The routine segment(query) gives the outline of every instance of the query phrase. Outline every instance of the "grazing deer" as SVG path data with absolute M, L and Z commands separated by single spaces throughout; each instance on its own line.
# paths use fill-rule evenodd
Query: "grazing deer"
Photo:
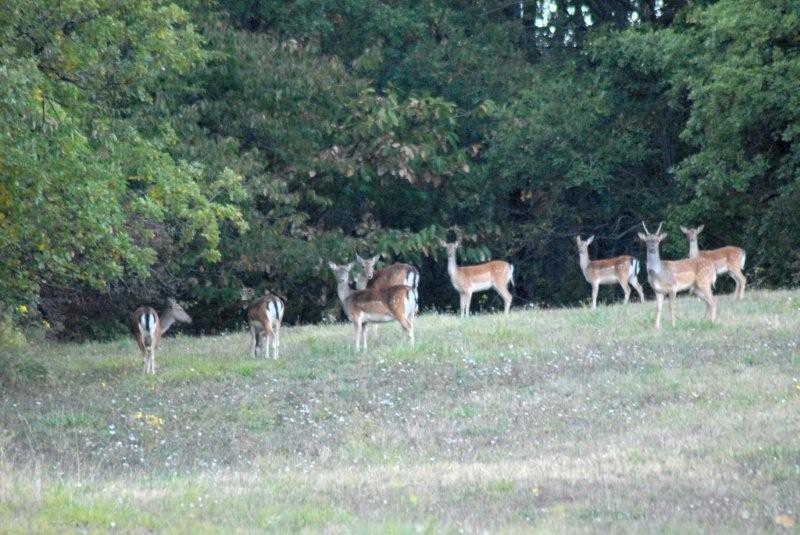
M 132 335 L 140 349 L 144 360 L 144 373 L 155 374 L 155 352 L 159 345 L 161 338 L 175 322 L 191 324 L 192 319 L 174 299 L 170 298 L 166 301 L 168 305 L 160 317 L 153 307 L 139 307 L 132 315 L 130 321 L 130 328 Z
M 643 291 L 637 277 L 640 267 L 638 259 L 627 255 L 623 255 L 612 258 L 593 260 L 589 259 L 588 247 L 593 241 L 594 235 L 583 241 L 578 234 L 576 239 L 579 255 L 579 263 L 585 279 L 592 285 L 592 309 L 596 309 L 597 297 L 600 285 L 619 283 L 624 293 L 624 304 L 628 303 L 630 295 L 629 284 L 635 288 L 641 301 L 644 301 Z
M 661 233 L 661 223 L 654 235 L 649 232 L 643 222 L 645 234 L 638 233 L 638 237 L 645 242 L 647 251 L 647 264 L 648 282 L 655 292 L 657 305 L 656 328 L 660 328 L 660 321 L 664 298 L 668 297 L 672 327 L 675 325 L 674 302 L 678 291 L 690 290 L 705 302 L 709 316 L 712 322 L 716 320 L 716 305 L 712 290 L 714 284 L 716 280 L 716 271 L 714 263 L 701 257 L 671 261 L 661 261 L 659 251 L 659 243 L 668 236 Z
M 337 281 L 337 292 L 347 317 L 354 323 L 356 333 L 355 347 L 358 352 L 363 342 L 363 349 L 367 351 L 367 329 L 365 328 L 368 323 L 382 323 L 397 320 L 405 330 L 412 345 L 414 344 L 414 318 L 417 307 L 417 299 L 416 292 L 412 287 L 404 285 L 396 285 L 383 288 L 372 288 L 368 287 L 362 290 L 353 290 L 350 286 L 349 273 L 353 266 L 353 262 L 342 266 L 329 262 L 330 267 L 334 273 Z
M 727 246 L 712 250 L 706 250 L 700 251 L 698 247 L 698 235 L 704 230 L 704 225 L 700 225 L 699 227 L 693 228 L 680 227 L 681 231 L 685 234 L 689 242 L 689 258 L 701 257 L 711 261 L 715 264 L 716 271 L 718 275 L 728 273 L 734 280 L 736 285 L 734 294 L 734 298 L 743 299 L 746 283 L 746 279 L 742 271 L 744 268 L 746 257 L 746 253 L 744 249 L 733 246 Z
M 513 265 L 504 261 L 492 261 L 477 265 L 459 267 L 456 262 L 456 252 L 460 244 L 460 239 L 453 243 L 449 243 L 439 240 L 440 245 L 446 248 L 448 259 L 448 272 L 453 286 L 460 295 L 460 313 L 462 317 L 469 315 L 472 293 L 494 288 L 502 298 L 504 302 L 504 313 L 508 315 L 513 297 L 507 288 L 509 281 L 513 286 Z
M 263 349 L 265 358 L 269 358 L 269 346 L 271 341 L 274 359 L 278 358 L 280 339 L 280 331 L 285 307 L 284 302 L 278 297 L 268 292 L 265 295 L 252 301 L 249 305 L 247 311 L 247 317 L 252 339 L 252 346 L 251 351 L 254 359 L 258 357 L 259 349 Z

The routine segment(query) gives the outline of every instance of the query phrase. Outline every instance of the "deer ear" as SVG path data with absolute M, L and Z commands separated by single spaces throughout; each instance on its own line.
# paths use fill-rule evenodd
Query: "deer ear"
M 638 238 L 642 241 L 646 241 L 646 235 L 640 232 L 638 232 Z
M 581 241 L 580 235 L 576 235 L 575 238 L 577 244 L 580 245 Z
M 354 265 L 354 262 L 351 262 L 344 266 L 348 271 L 352 269 Z
M 665 240 L 668 236 L 668 234 L 667 233 L 663 233 L 659 235 L 658 234 L 659 241 L 661 241 Z
M 357 252 L 356 254 L 356 258 L 357 262 L 361 263 L 365 261 L 364 260 Z
M 697 227 L 697 230 L 698 234 L 703 231 L 704 228 L 704 224 Z
M 587 240 L 587 245 L 591 244 L 593 241 L 595 236 L 593 235 L 591 235 Z
M 447 245 L 447 243 L 443 240 L 442 239 L 438 239 L 438 243 L 439 243 L 441 247 L 446 247 Z
M 373 265 L 374 264 L 380 259 L 381 255 L 379 254 L 374 256 L 373 256 L 370 261 Z
M 329 266 L 331 270 L 336 271 L 336 270 L 338 266 L 334 263 L 331 261 L 329 261 Z
M 461 240 L 459 239 L 457 239 L 455 243 L 455 247 L 458 248 L 461 246 Z
M 688 234 L 689 232 L 689 231 L 686 227 L 682 226 L 680 226 L 680 229 L 684 234 Z

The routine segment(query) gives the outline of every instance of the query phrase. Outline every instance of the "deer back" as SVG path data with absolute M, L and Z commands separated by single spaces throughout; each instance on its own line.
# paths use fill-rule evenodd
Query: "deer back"
M 410 311 L 407 307 L 412 306 L 412 311 L 416 305 L 414 297 L 414 291 L 411 287 L 403 285 L 396 285 L 385 288 L 369 288 L 352 292 L 346 301 L 347 314 L 352 320 L 358 313 L 376 317 L 391 317 L 397 319 L 407 316 Z
M 463 289 L 470 289 L 476 286 L 489 288 L 491 285 L 502 286 L 508 283 L 511 275 L 511 266 L 508 262 L 496 260 L 481 264 L 468 266 L 457 266 L 455 276 L 453 282 Z
M 416 289 L 418 285 L 419 277 L 418 270 L 413 266 L 403 263 L 395 263 L 377 272 L 368 282 L 367 286 L 371 288 L 386 288 L 391 286 L 406 285 Z
M 710 250 L 700 250 L 699 256 L 713 262 L 717 269 L 735 270 L 739 270 L 744 268 L 745 251 L 741 248 L 733 246 L 726 246 L 721 248 Z
M 662 266 L 674 279 L 675 284 L 679 287 L 687 287 L 697 283 L 703 284 L 708 283 L 713 284 L 716 280 L 716 269 L 714 263 L 702 257 L 668 261 L 662 261 Z

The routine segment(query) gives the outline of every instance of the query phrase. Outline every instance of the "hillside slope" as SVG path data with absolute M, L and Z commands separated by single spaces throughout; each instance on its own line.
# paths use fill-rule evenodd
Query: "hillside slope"
M 720 296 L 718 324 L 705 322 L 703 305 L 695 297 L 678 300 L 678 327 L 653 330 L 654 302 L 587 309 L 517 310 L 508 316 L 423 315 L 417 319 L 417 346 L 408 347 L 397 324 L 380 326 L 365 355 L 352 353 L 353 328 L 343 324 L 284 329 L 280 361 L 253 361 L 247 354 L 249 340 L 244 333 L 208 338 L 168 337 L 156 357 L 157 375 L 145 377 L 134 342 L 37 347 L 31 351 L 51 369 L 48 384 L 3 392 L 0 408 L 0 532 L 81 530 L 238 531 L 251 529 L 408 532 L 464 530 L 545 531 L 764 531 L 800 520 L 800 291 L 750 292 L 741 304 Z

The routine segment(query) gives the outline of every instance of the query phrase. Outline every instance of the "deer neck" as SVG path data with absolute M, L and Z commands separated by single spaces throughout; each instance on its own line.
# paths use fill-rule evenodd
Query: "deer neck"
M 345 303 L 347 299 L 353 292 L 349 285 L 348 281 L 344 281 L 337 284 L 337 293 L 339 298 L 342 305 L 345 309 L 347 308 Z
M 699 251 L 697 239 L 696 238 L 689 241 L 689 258 L 695 258 L 699 256 Z
M 648 251 L 647 256 L 647 271 L 658 275 L 662 272 L 663 268 L 662 261 L 661 263 L 659 249 L 657 248 L 653 254 Z
M 586 272 L 590 262 L 588 254 L 588 252 L 579 252 L 579 263 L 582 271 L 585 276 L 586 276 Z
M 169 329 L 175 322 L 175 318 L 173 310 L 170 308 L 163 312 L 159 318 L 160 329 L 160 333 L 162 334 L 166 333 Z
M 450 275 L 451 279 L 455 279 L 457 273 L 458 267 L 456 263 L 456 259 L 455 254 L 451 255 L 448 255 L 448 262 L 447 266 L 448 274 Z

